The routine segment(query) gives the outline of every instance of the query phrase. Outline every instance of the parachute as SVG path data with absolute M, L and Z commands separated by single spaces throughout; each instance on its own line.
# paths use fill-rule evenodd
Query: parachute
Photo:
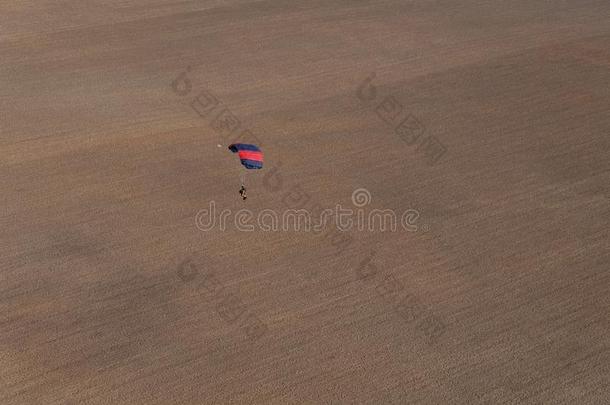
M 247 169 L 262 169 L 263 165 L 263 156 L 262 152 L 256 145 L 250 144 L 246 144 L 236 143 L 238 144 L 233 144 L 228 147 L 233 153 L 237 153 L 243 166 Z
M 255 169 L 263 169 L 263 153 L 256 145 L 250 144 L 244 144 L 238 143 L 236 144 L 232 144 L 228 147 L 231 152 L 237 153 L 243 166 L 248 170 Z M 245 179 L 245 173 L 240 176 L 241 180 L 241 188 L 239 192 L 245 202 L 247 195 L 246 197 Z

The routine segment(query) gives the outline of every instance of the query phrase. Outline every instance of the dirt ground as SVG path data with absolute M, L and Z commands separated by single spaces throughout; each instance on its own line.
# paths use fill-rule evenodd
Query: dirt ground
M 2 204 L 0 239 L 0 404 L 518 404 L 610 404 L 610 4 L 607 0 L 517 1 L 212 0 L 0 1 L 0 185 Z M 334 209 L 338 205 L 369 215 L 373 209 L 396 214 L 397 230 L 326 227 L 320 232 L 281 228 L 269 231 L 257 222 L 263 212 Z M 247 176 L 248 200 L 238 197 L 241 165 L 225 147 L 234 140 L 259 143 L 265 153 L 265 169 Z M 234 221 L 241 215 L 256 226 L 249 230 Z M 227 227 L 219 226 L 223 209 Z

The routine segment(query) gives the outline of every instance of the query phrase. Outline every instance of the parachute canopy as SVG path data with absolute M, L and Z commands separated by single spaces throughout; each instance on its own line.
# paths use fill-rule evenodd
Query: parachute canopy
M 250 144 L 246 144 L 236 143 L 238 144 L 233 144 L 228 147 L 233 153 L 237 153 L 243 166 L 244 166 L 248 169 L 262 169 L 263 165 L 263 156 L 262 152 L 256 145 Z

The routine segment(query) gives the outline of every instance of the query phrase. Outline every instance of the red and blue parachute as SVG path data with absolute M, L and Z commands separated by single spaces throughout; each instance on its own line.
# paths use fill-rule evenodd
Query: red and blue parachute
M 236 143 L 237 144 L 232 144 L 227 148 L 234 153 L 237 153 L 243 166 L 247 169 L 263 169 L 263 153 L 257 146 L 252 144 L 248 144 Z

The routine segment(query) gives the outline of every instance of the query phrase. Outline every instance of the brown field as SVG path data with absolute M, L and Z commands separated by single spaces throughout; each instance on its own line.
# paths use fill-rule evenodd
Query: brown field
M 609 0 L 506 1 L 212 0 L 0 1 L 0 187 L 3 205 L 0 235 L 0 404 L 570 404 L 610 404 L 610 4 Z M 230 220 L 227 229 L 199 230 L 195 218 L 213 200 L 218 210 L 272 210 L 352 207 L 352 192 L 362 188 L 372 198 L 364 208 L 418 213 L 411 230 L 281 231 L 239 231 Z M 248 201 L 238 196 L 241 165 L 225 146 L 237 138 L 262 144 L 266 168 L 248 176 Z M 446 151 L 432 163 L 435 144 Z

